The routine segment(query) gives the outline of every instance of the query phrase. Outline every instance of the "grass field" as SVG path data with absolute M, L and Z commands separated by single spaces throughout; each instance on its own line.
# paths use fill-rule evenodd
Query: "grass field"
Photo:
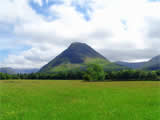
M 131 81 L 133 82 L 84 82 L 79 80 L 75 81 L 68 80 L 62 81 L 54 80 L 56 81 L 40 80 L 35 81 L 31 80 L 26 81 L 18 80 L 20 81 L 13 80 L 7 81 L 0 81 L 0 120 L 160 120 L 160 82 L 141 81 L 139 82 Z

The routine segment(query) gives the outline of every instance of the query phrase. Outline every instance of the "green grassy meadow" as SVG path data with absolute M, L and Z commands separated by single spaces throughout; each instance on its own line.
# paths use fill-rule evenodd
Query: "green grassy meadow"
M 148 81 L 114 82 L 86 82 L 79 80 L 18 80 L 5 80 L 0 82 L 0 120 L 160 120 L 160 82 L 154 81 Z

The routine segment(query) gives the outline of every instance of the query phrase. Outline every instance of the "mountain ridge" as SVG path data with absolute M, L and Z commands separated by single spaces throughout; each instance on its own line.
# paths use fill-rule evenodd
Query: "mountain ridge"
M 17 68 L 5 67 L 1 67 L 0 70 L 1 73 L 14 74 L 26 74 L 35 73 L 39 71 L 39 69 L 35 68 L 30 69 L 32 68 L 25 69 L 21 68 Z
M 16 72 L 14 71 L 15 70 L 9 67 L 2 67 L 1 69 L 0 67 L 0 72 L 3 73 L 12 74 L 16 74 Z
M 148 70 L 159 70 L 160 68 L 160 55 L 158 55 L 154 57 L 144 64 L 143 68 L 141 69 Z
M 128 67 L 132 69 L 138 69 L 142 67 L 143 67 L 143 65 L 147 62 L 128 62 L 118 61 L 113 63 L 115 63 L 115 64 L 124 66 Z
M 132 62 L 128 62 L 118 61 L 114 63 L 116 64 L 128 67 L 134 69 L 149 70 L 159 70 L 160 68 L 160 55 L 158 55 L 154 57 L 147 61 L 143 62 L 138 62 L 136 63 Z

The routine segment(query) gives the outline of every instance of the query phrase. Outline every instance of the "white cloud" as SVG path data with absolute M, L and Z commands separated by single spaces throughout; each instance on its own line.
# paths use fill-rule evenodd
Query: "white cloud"
M 80 0 L 60 0 L 64 2 L 63 4 L 55 4 L 49 8 L 51 16 L 56 16 L 56 19 L 50 21 L 46 21 L 43 15 L 37 14 L 32 7 L 28 4 L 29 0 L 22 0 L 20 1 L 16 0 L 12 1 L 8 0 L 4 0 L 0 7 L 3 7 L 3 11 L 0 11 L 0 21 L 7 22 L 14 25 L 14 33 L 17 38 L 16 42 L 20 42 L 27 45 L 31 46 L 31 49 L 22 52 L 17 55 L 9 55 L 4 64 L 13 67 L 41 67 L 57 55 L 63 50 L 72 42 L 78 41 L 81 42 L 85 42 L 92 46 L 97 50 L 101 52 L 106 57 L 112 60 L 122 60 L 135 61 L 143 59 L 147 59 L 155 55 L 159 54 L 160 50 L 157 45 L 159 40 L 158 39 L 160 35 L 159 30 L 160 22 L 160 17 L 159 13 L 160 9 L 160 2 L 150 2 L 147 0 Z M 89 16 L 90 20 L 88 21 L 84 19 L 84 15 L 82 11 L 77 11 L 73 3 L 90 8 L 86 11 Z M 33 0 L 41 6 L 43 5 L 42 0 Z M 154 46 L 157 46 L 155 51 Z

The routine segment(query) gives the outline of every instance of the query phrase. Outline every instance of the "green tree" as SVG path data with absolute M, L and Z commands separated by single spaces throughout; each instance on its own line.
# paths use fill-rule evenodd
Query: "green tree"
M 84 80 L 89 81 L 103 81 L 105 78 L 105 73 L 103 69 L 100 65 L 96 64 L 89 64 L 87 67 L 87 69 L 84 74 L 83 77 Z
M 147 77 L 149 78 L 147 79 L 156 80 L 158 78 L 157 73 L 155 71 L 151 71 L 149 72 Z

